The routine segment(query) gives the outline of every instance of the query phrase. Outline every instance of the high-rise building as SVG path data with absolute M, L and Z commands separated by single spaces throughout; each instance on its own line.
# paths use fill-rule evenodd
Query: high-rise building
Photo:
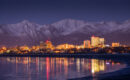
M 104 45 L 105 40 L 103 39 L 105 38 L 100 38 L 99 41 L 100 39 L 100 44 L 103 45 Z
M 104 47 L 105 40 L 103 39 L 105 38 L 103 38 L 92 36 L 91 39 L 91 46 L 94 47 Z
M 120 45 L 120 43 L 118 42 L 113 42 L 112 45 L 112 47 L 119 47 Z
M 51 49 L 53 49 L 54 48 L 51 41 L 48 40 L 44 43 L 46 43 L 46 48 Z
M 84 46 L 84 48 L 90 48 L 91 46 L 90 40 L 84 40 L 83 44 Z
M 99 42 L 100 47 L 104 47 L 105 43 L 104 45 L 105 41 L 104 38 L 99 38 L 100 44 Z
M 91 39 L 91 46 L 94 47 L 98 47 L 99 43 L 100 45 L 100 41 L 99 37 L 92 36 Z

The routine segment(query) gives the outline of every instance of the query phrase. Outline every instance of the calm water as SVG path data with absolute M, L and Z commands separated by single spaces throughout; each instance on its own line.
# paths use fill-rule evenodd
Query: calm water
M 102 73 L 107 72 L 118 70 L 122 68 L 126 67 L 126 64 L 121 63 L 117 62 L 114 62 L 110 60 L 101 60 L 95 59 L 77 58 L 47 58 L 37 57 L 33 58 L 29 57 L 0 57 L 0 80 L 64 80 L 73 78 L 77 78 L 81 77 L 90 76 L 90 75 L 95 76 Z

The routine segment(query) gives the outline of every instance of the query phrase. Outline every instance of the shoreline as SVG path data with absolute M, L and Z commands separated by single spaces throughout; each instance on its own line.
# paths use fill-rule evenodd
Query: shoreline
M 125 67 L 127 68 L 123 68 L 119 70 L 111 72 L 99 74 L 96 76 L 95 77 L 91 76 L 83 77 L 79 78 L 67 79 L 70 80 L 130 80 L 130 66 Z
M 117 58 L 113 59 L 114 54 L 112 57 L 111 55 L 111 60 L 112 60 L 116 61 L 114 60 L 125 63 L 127 66 L 124 68 L 122 68 L 118 70 L 106 73 L 99 74 L 94 77 L 92 75 L 90 76 L 83 77 L 79 78 L 75 78 L 69 79 L 67 80 L 130 80 L 130 60 L 129 62 L 130 59 L 129 54 L 127 55 L 121 55 L 119 56 L 118 54 L 119 61 Z M 101 57 L 97 57 L 99 56 L 95 57 L 97 59 L 104 59 Z M 109 59 L 110 59 L 110 54 L 109 57 L 108 56 L 106 60 Z M 125 57 L 124 56 L 126 56 L 127 56 L 127 58 Z M 122 56 L 123 56 L 124 57 L 121 57 Z
M 68 53 L 61 54 L 63 53 L 59 54 L 55 54 L 51 53 L 52 54 L 45 53 L 47 54 L 1 54 L 0 57 L 60 57 L 75 58 L 88 58 L 92 59 L 90 58 L 97 59 L 103 59 L 107 60 L 108 59 L 122 61 L 127 61 L 127 63 L 129 59 L 130 61 L 130 54 L 96 54 L 90 53 L 92 54 L 88 53 L 90 54 L 81 53 L 83 54 L 78 53 L 74 54 L 66 54 Z
M 101 80 L 130 80 L 130 66 L 125 67 L 127 68 L 123 68 L 119 70 L 112 72 L 106 73 L 99 75 L 100 76 L 96 79 Z M 103 74 L 103 78 L 102 76 Z

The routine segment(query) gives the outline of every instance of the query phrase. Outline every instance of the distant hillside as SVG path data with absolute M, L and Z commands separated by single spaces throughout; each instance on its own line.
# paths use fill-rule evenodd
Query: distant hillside
M 81 44 L 83 40 L 88 39 L 93 35 L 102 37 L 106 38 L 106 42 L 109 43 L 114 41 L 114 42 L 118 41 L 122 43 L 123 44 L 129 44 L 130 46 L 130 36 L 129 38 L 130 32 L 130 20 L 129 20 L 122 22 L 110 21 L 112 22 L 87 22 L 80 20 L 69 19 L 66 19 L 50 24 L 41 25 L 31 22 L 27 20 L 25 20 L 16 24 L 1 24 L 0 27 L 0 45 L 9 45 L 7 46 L 22 45 L 26 44 L 29 45 L 34 45 L 39 44 L 39 41 L 44 41 L 49 39 L 50 40 L 55 44 L 66 43 L 66 42 L 68 43 Z

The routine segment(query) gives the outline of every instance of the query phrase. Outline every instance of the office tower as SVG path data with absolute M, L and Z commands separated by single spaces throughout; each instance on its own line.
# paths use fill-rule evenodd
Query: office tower
M 100 43 L 100 38 L 98 37 L 92 36 L 91 39 L 91 46 L 94 47 L 98 47 Z
M 48 40 L 44 43 L 46 44 L 46 48 L 51 49 L 53 48 L 52 42 Z
M 84 48 L 90 48 L 91 46 L 90 40 L 84 40 L 83 44 L 84 46 Z
M 99 42 L 100 47 L 104 47 L 105 40 L 103 39 L 105 38 L 99 38 L 100 44 Z

